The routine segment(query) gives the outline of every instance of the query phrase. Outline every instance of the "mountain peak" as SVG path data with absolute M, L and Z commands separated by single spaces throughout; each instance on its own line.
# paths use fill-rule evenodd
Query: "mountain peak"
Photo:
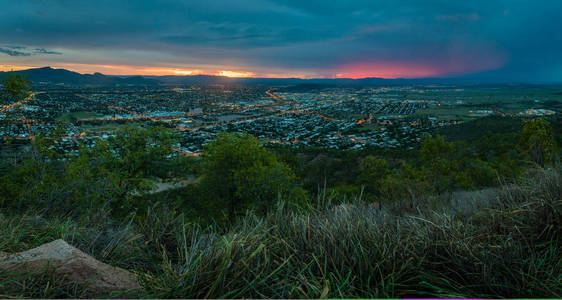
M 82 74 L 72 71 L 60 68 L 61 69 L 56 69 L 49 66 L 45 67 L 16 71 L 12 72 L 14 73 L 26 75 L 28 80 L 37 83 L 49 83 L 54 84 L 63 83 L 67 85 L 88 85 L 103 86 L 121 84 L 133 84 L 152 85 L 157 84 L 157 80 L 143 78 L 143 77 L 128 78 L 112 77 L 100 73 L 88 74 Z

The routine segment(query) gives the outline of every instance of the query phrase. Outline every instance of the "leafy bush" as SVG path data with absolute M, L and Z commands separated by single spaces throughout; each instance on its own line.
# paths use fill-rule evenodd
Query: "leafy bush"
M 249 208 L 264 212 L 277 200 L 280 192 L 298 201 L 304 197 L 304 191 L 297 186 L 295 174 L 287 165 L 277 160 L 277 156 L 263 147 L 257 138 L 246 134 L 220 133 L 216 140 L 207 145 L 204 152 L 203 161 L 204 176 L 202 180 L 202 189 L 213 197 L 217 205 L 226 209 L 231 222 L 236 215 L 242 214 Z

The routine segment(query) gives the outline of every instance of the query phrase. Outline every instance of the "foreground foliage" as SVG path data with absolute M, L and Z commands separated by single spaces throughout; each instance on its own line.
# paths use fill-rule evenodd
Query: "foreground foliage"
M 229 229 L 213 226 L 203 229 L 198 225 L 186 223 L 182 214 L 159 205 L 149 208 L 144 218 L 131 216 L 129 222 L 115 223 L 102 211 L 86 213 L 83 218 L 57 217 L 43 217 L 34 212 L 23 215 L 7 215 L 0 218 L 0 251 L 20 251 L 60 237 L 105 262 L 137 271 L 145 290 L 144 297 L 175 298 L 226 297 L 230 298 L 353 297 L 395 297 L 418 296 L 465 297 L 560 297 L 562 293 L 562 254 L 560 246 L 562 235 L 562 170 L 559 166 L 553 169 L 535 169 L 528 172 L 522 181 L 485 193 L 473 193 L 471 197 L 441 198 L 436 209 L 430 200 L 420 201 L 411 212 L 398 206 L 385 206 L 382 211 L 358 199 L 352 205 L 332 207 L 329 198 L 320 198 L 316 206 L 300 211 L 289 210 L 282 205 L 262 218 L 250 213 Z M 80 287 L 71 289 L 68 282 L 60 282 L 45 275 L 31 275 L 8 280 L 7 274 L 0 274 L 0 294 L 5 296 L 56 297 L 63 296 L 80 297 Z M 24 281 L 34 284 L 25 286 Z
M 265 213 L 277 200 L 279 193 L 283 193 L 286 197 L 297 198 L 304 193 L 297 185 L 294 173 L 288 166 L 277 159 L 276 155 L 265 149 L 257 138 L 246 134 L 222 133 L 217 136 L 216 140 L 206 146 L 203 157 L 203 176 L 200 190 L 210 195 L 210 202 L 215 201 L 217 211 L 227 210 L 229 220 L 234 220 L 237 215 L 243 215 L 246 210 L 253 209 Z
M 14 75 L 9 75 L 3 78 L 2 77 L 3 88 L 5 93 L 10 96 L 17 101 L 21 101 L 22 100 L 29 95 L 32 83 L 26 79 L 25 75 L 13 74 Z

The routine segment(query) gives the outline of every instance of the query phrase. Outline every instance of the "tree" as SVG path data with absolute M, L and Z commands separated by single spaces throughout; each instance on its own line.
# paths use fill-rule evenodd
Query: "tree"
M 96 188 L 96 192 L 89 193 L 94 197 L 92 202 L 110 200 L 116 210 L 122 209 L 126 210 L 137 205 L 130 202 L 134 193 L 142 193 L 151 189 L 152 185 L 150 178 L 155 171 L 155 164 L 165 159 L 173 152 L 172 147 L 175 143 L 175 134 L 170 130 L 160 127 L 154 127 L 147 129 L 125 126 L 116 131 L 114 136 L 105 141 L 98 141 L 94 148 L 81 147 L 78 157 L 71 160 L 68 164 L 66 170 L 66 181 L 72 181 L 74 177 L 82 179 L 76 184 L 81 184 L 84 188 L 76 189 L 78 193 Z
M 202 182 L 203 190 L 213 194 L 214 198 L 221 207 L 227 206 L 228 215 L 231 223 L 237 214 L 243 213 L 246 209 L 251 208 L 260 211 L 266 210 L 277 198 L 280 192 L 289 197 L 296 196 L 300 190 L 295 181 L 295 176 L 290 168 L 285 164 L 279 161 L 274 154 L 266 150 L 256 138 L 247 134 L 222 133 L 217 136 L 216 140 L 206 146 L 203 153 L 203 160 L 204 176 Z
M 438 135 L 433 138 L 429 135 L 424 136 L 424 137 L 420 151 L 420 156 L 422 164 L 422 169 L 425 174 L 426 179 L 430 182 L 435 192 L 440 195 L 440 194 L 453 185 L 452 171 L 453 173 L 452 155 L 454 151 L 454 144 L 446 142 L 442 136 Z
M 115 136 L 105 141 L 98 140 L 93 148 L 82 146 L 77 157 L 67 157 L 60 155 L 49 147 L 56 144 L 57 134 L 38 139 L 38 156 L 28 159 L 12 171 L 0 178 L 0 208 L 10 208 L 39 207 L 43 209 L 64 212 L 79 212 L 85 209 L 97 209 L 108 204 L 117 212 L 129 213 L 131 208 L 136 208 L 144 204 L 133 201 L 133 195 L 153 188 L 150 179 L 155 169 L 154 164 L 165 159 L 173 153 L 174 133 L 169 130 L 158 127 L 147 129 L 125 127 L 115 131 Z
M 376 156 L 368 155 L 363 161 L 361 165 L 361 171 L 360 180 L 361 184 L 365 185 L 365 189 L 368 194 L 374 194 L 378 198 L 380 198 L 382 184 L 384 179 L 390 174 L 390 170 L 387 162 L 384 158 Z
M 520 144 L 524 151 L 530 154 L 533 161 L 540 165 L 542 168 L 547 163 L 551 162 L 555 153 L 556 145 L 551 124 L 543 118 L 536 120 L 532 120 L 525 122 L 523 129 L 520 135 Z
M 415 202 L 427 195 L 430 188 L 429 186 L 429 181 L 425 179 L 424 168 L 419 168 L 407 162 L 403 162 L 396 172 L 389 173 L 381 182 L 380 189 L 385 201 L 398 201 L 402 203 L 402 205 L 412 208 Z
M 32 83 L 27 80 L 25 76 L 18 74 L 7 75 L 3 80 L 4 91 L 13 98 L 17 101 L 21 101 L 30 94 L 30 90 Z

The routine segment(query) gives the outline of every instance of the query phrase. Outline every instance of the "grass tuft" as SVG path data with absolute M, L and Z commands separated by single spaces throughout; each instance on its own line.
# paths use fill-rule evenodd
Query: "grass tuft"
M 81 220 L 62 217 L 49 217 L 30 212 L 24 215 L 7 215 L 0 218 L 0 251 L 11 252 L 25 250 L 60 237 L 102 261 L 137 272 L 145 291 L 142 297 L 155 298 L 347 298 L 414 297 L 542 297 L 557 298 L 562 296 L 562 261 L 561 242 L 562 187 L 561 166 L 552 168 L 530 170 L 518 184 L 503 185 L 500 189 L 440 198 L 420 199 L 413 209 L 404 212 L 389 204 L 380 209 L 359 200 L 343 207 L 327 203 L 304 210 L 291 209 L 282 204 L 262 218 L 250 212 L 231 228 L 226 229 L 215 225 L 203 228 L 196 224 L 187 223 L 183 215 L 161 204 L 151 207 L 144 214 L 131 216 L 126 223 L 114 223 L 103 211 Z M 81 297 L 79 289 L 50 277 L 46 273 L 7 278 L 1 274 L 0 297 Z

